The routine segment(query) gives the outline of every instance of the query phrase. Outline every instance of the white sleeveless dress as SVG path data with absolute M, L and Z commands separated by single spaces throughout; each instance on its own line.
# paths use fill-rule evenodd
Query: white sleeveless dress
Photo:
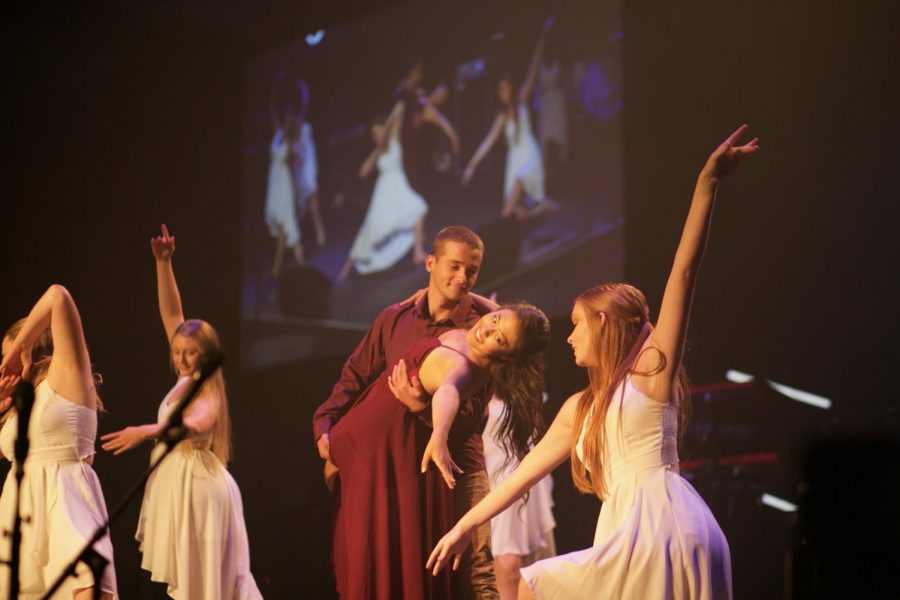
M 211 439 L 207 436 L 185 439 L 168 455 L 152 475 L 146 486 L 136 536 L 143 554 L 141 567 L 150 572 L 153 581 L 166 583 L 169 596 L 178 600 L 240 600 L 262 598 L 250 570 L 249 547 L 240 492 L 234 480 L 210 448 Z M 158 413 L 159 422 L 165 422 L 189 380 L 183 376 L 162 401 Z M 163 453 L 164 446 L 158 443 L 151 454 L 151 464 Z
M 283 129 L 277 129 L 270 144 L 270 164 L 267 185 L 265 207 L 265 220 L 272 237 L 277 237 L 280 231 L 284 231 L 286 247 L 292 247 L 300 241 L 300 233 L 294 199 L 294 186 L 290 167 L 288 163 L 289 145 Z
M 608 442 L 608 458 L 604 468 L 609 497 L 603 502 L 592 547 L 535 563 L 521 572 L 536 599 L 701 599 L 706 600 L 731 598 L 731 570 L 728 544 L 713 515 L 695 489 L 678 474 L 677 437 L 677 408 L 672 404 L 659 403 L 641 393 L 628 378 L 616 393 L 607 415 L 605 430 Z M 579 438 L 576 450 L 580 456 L 585 429 Z
M 495 557 L 508 554 L 542 558 L 555 555 L 553 532 L 556 525 L 552 510 L 553 506 L 552 492 L 553 486 L 552 476 L 548 475 L 530 489 L 527 503 L 521 498 L 491 520 L 491 539 L 492 553 Z M 493 397 L 489 404 L 488 420 L 482 435 L 483 440 L 485 464 L 491 490 L 497 488 L 519 465 L 515 459 L 501 469 L 507 455 L 497 440 L 500 425 L 507 407 L 506 403 Z
M 512 119 L 507 119 L 505 126 L 505 135 L 508 147 L 504 184 L 504 197 L 508 196 L 514 184 L 516 179 L 521 179 L 526 205 L 530 202 L 540 202 L 545 199 L 544 178 L 544 171 L 540 149 L 533 133 L 528 109 L 524 104 L 517 105 L 518 123 Z
M 40 597 L 79 553 L 98 527 L 107 519 L 107 510 L 98 477 L 86 460 L 95 454 L 94 445 L 97 428 L 97 410 L 75 404 L 56 393 L 46 379 L 37 386 L 29 428 L 30 449 L 24 465 L 25 473 L 22 486 L 20 512 L 31 521 L 22 525 L 23 540 L 21 549 L 20 598 L 35 599 Z M 16 486 L 13 469 L 9 470 L 0 499 L 0 526 L 11 532 L 14 520 Z M 112 545 L 108 534 L 93 546 L 97 552 L 109 561 L 101 582 L 102 591 L 117 594 Z M 93 576 L 82 563 L 76 571 L 77 577 L 68 579 L 53 598 L 70 599 L 75 591 L 93 586 Z M 12 415 L 0 430 L 0 449 L 9 460 L 13 459 L 18 427 L 18 415 Z M 0 597 L 6 597 L 10 584 L 8 567 L 0 567 Z M 9 538 L 4 536 L 0 541 L 3 560 L 9 560 L 11 549 Z
M 388 143 L 387 150 L 378 157 L 377 166 L 379 173 L 365 218 L 351 248 L 350 258 L 359 274 L 367 274 L 388 269 L 405 256 L 414 246 L 414 229 L 416 222 L 428 212 L 428 204 L 410 185 L 404 169 L 402 147 L 397 139 L 391 138 Z

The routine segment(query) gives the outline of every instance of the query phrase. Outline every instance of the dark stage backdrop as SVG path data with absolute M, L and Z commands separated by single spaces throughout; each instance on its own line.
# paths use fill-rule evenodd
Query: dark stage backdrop
M 849 5 L 766 2 L 749 4 L 704 2 L 687 6 L 663 2 L 625 3 L 625 115 L 626 278 L 645 290 L 656 307 L 688 204 L 695 174 L 713 145 L 743 120 L 762 138 L 763 151 L 723 186 L 691 325 L 688 367 L 697 382 L 720 380 L 726 368 L 736 368 L 830 397 L 837 430 L 864 436 L 896 424 L 895 393 L 888 385 L 896 320 L 895 176 L 900 129 L 895 5 L 888 1 Z M 155 305 L 155 283 L 148 239 L 164 221 L 178 237 L 176 266 L 187 313 L 214 322 L 232 353 L 238 347 L 239 311 L 242 67 L 245 58 L 294 40 L 298 34 L 344 23 L 389 3 L 353 2 L 334 7 L 246 3 L 222 7 L 205 3 L 56 5 L 12 2 L 2 22 L 6 41 L 2 155 L 3 287 L 0 312 L 9 323 L 22 314 L 52 281 L 66 284 L 79 304 L 96 367 L 106 378 L 101 433 L 154 419 L 157 403 L 173 381 Z M 267 598 L 329 597 L 328 503 L 310 433 L 309 418 L 336 378 L 341 360 L 332 357 L 243 374 L 228 365 L 235 440 L 234 475 L 243 492 L 255 573 Z M 597 502 L 572 494 L 564 467 L 557 473 L 558 541 L 564 552 L 591 543 Z M 138 555 L 133 537 L 137 506 L 113 530 L 121 594 L 138 598 Z M 114 504 L 147 461 L 146 448 L 122 457 L 98 456 L 96 465 L 109 504 Z M 555 403 L 584 383 L 565 349 L 566 323 L 557 321 L 550 357 L 549 389 Z M 753 581 L 735 578 L 737 597 L 752 597 Z M 879 475 L 866 472 L 858 485 L 867 485 Z M 758 548 L 733 548 L 746 556 Z

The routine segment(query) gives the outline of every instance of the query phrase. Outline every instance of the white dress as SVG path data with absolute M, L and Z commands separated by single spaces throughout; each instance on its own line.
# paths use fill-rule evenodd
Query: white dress
M 164 460 L 152 475 L 146 486 L 136 534 L 143 555 L 141 567 L 150 572 L 153 581 L 166 583 L 169 596 L 178 600 L 210 600 L 257 599 L 262 597 L 250 571 L 249 547 L 240 492 L 234 480 L 210 448 L 211 439 L 207 436 L 190 438 L 181 442 Z M 158 412 L 159 422 L 165 421 L 190 379 L 183 376 L 162 401 Z M 161 454 L 165 447 L 158 443 L 151 455 L 151 464 Z
M 369 206 L 362 225 L 351 248 L 350 257 L 358 273 L 366 274 L 388 269 L 405 256 L 414 245 L 414 224 L 428 212 L 428 206 L 423 198 L 413 190 L 408 181 L 403 166 L 402 146 L 396 138 L 390 138 L 386 151 L 377 160 L 378 175 Z
M 672 404 L 659 403 L 641 393 L 628 378 L 615 394 L 607 415 L 605 430 L 608 442 L 608 459 L 604 467 L 609 497 L 603 502 L 592 548 L 537 562 L 521 571 L 536 599 L 695 599 L 707 600 L 731 598 L 731 570 L 728 544 L 713 515 L 695 489 L 678 474 L 677 438 L 677 408 Z M 575 450 L 580 454 L 585 432 L 583 428 Z
M 539 118 L 539 136 L 542 149 L 546 149 L 548 142 L 556 142 L 560 149 L 560 159 L 565 160 L 568 145 L 566 99 L 559 82 L 561 70 L 561 66 L 559 60 L 548 64 L 542 65 L 539 72 L 539 94 L 540 102 L 538 114 Z
M 290 169 L 296 206 L 296 215 L 301 218 L 306 212 L 309 197 L 318 190 L 317 177 L 317 159 L 316 150 L 312 134 L 312 126 L 307 122 L 303 122 L 298 138 L 292 142 L 295 158 L 291 162 Z
M 272 237 L 278 237 L 280 231 L 284 232 L 286 245 L 291 248 L 300 241 L 300 233 L 294 200 L 294 191 L 291 170 L 288 164 L 289 147 L 283 129 L 278 129 L 274 134 L 270 147 L 270 163 L 266 195 L 265 210 L 265 220 Z
M 553 541 L 553 531 L 556 524 L 552 512 L 553 504 L 552 495 L 553 483 L 552 476 L 548 475 L 531 488 L 527 503 L 521 498 L 491 520 L 491 535 L 492 553 L 495 557 L 507 554 L 512 554 L 524 557 L 535 556 L 545 557 L 555 555 L 555 545 Z M 514 460 L 501 470 L 506 454 L 497 440 L 500 425 L 507 406 L 502 400 L 492 398 L 489 404 L 488 420 L 482 435 L 483 439 L 485 463 L 491 489 L 496 488 L 513 472 L 519 463 Z
M 518 122 L 513 119 L 506 119 L 505 134 L 508 147 L 504 185 L 504 198 L 508 196 L 517 178 L 521 180 L 526 201 L 542 202 L 545 198 L 544 181 L 544 171 L 540 149 L 533 133 L 530 121 L 529 111 L 525 105 L 519 104 L 517 108 L 518 114 Z
M 95 454 L 94 445 L 97 428 L 96 410 L 73 403 L 55 392 L 45 378 L 35 389 L 35 401 L 29 425 L 30 449 L 26 460 L 21 496 L 20 512 L 31 521 L 22 525 L 23 539 L 21 549 L 20 598 L 37 599 L 51 586 L 64 569 L 79 553 L 98 527 L 107 519 L 107 510 L 98 477 L 86 460 Z M 9 470 L 0 499 L 0 528 L 11 532 L 14 520 L 16 486 L 13 469 Z M 108 534 L 93 546 L 97 552 L 109 561 L 101 582 L 102 591 L 117 594 L 112 545 Z M 76 571 L 77 578 L 69 578 L 54 598 L 71 598 L 75 590 L 92 587 L 94 578 L 82 563 Z M 5 456 L 12 461 L 18 426 L 17 414 L 6 421 L 0 434 L 0 448 Z M 6 597 L 9 589 L 9 568 L 0 566 L 0 597 Z M 11 547 L 8 537 L 2 537 L 0 543 L 3 560 L 9 560 Z

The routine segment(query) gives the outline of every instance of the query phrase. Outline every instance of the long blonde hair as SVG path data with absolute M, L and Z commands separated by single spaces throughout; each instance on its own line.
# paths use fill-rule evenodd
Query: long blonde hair
M 607 457 L 606 419 L 613 397 L 628 376 L 632 374 L 651 376 L 666 369 L 667 357 L 657 349 L 650 350 L 660 355 L 656 366 L 645 372 L 635 371 L 635 365 L 645 342 L 653 331 L 646 299 L 643 293 L 632 285 L 621 283 L 609 283 L 592 287 L 578 296 L 574 302 L 585 310 L 590 336 L 590 354 L 597 359 L 596 366 L 588 366 L 589 385 L 582 392 L 576 408 L 571 455 L 571 470 L 576 487 L 584 493 L 592 493 L 604 500 L 609 489 L 602 472 Z M 673 389 L 673 399 L 679 410 L 679 435 L 688 412 L 687 381 L 683 366 L 679 365 Z M 586 426 L 586 432 L 583 441 L 583 460 L 577 456 L 576 445 L 581 433 Z
M 227 465 L 231 455 L 231 440 L 230 423 L 226 387 L 222 368 L 220 367 L 206 380 L 198 395 L 213 401 L 216 414 L 215 423 L 212 434 L 212 445 L 211 449 L 223 465 Z M 180 335 L 192 340 L 198 345 L 201 363 L 221 353 L 221 346 L 217 332 L 208 322 L 198 319 L 188 319 L 181 323 L 174 332 L 173 338 Z M 170 353 L 170 365 L 176 371 L 174 363 Z

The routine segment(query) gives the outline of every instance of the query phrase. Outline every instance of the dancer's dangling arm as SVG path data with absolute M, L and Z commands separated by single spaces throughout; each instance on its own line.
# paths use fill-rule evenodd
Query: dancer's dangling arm
M 506 479 L 460 519 L 452 529 L 437 543 L 428 560 L 426 566 L 435 575 L 453 558 L 453 570 L 458 568 L 461 556 L 469 544 L 472 531 L 495 516 L 508 507 L 545 476 L 558 466 L 569 456 L 576 405 L 580 394 L 576 394 L 569 398 L 560 410 L 547 432 L 533 449 L 523 459 L 517 468 Z
M 467 185 L 471 179 L 477 167 L 494 145 L 499 137 L 503 127 L 506 121 L 506 117 L 502 111 L 498 113 L 488 133 L 470 160 L 462 176 L 462 185 Z
M 151 247 L 156 263 L 158 302 L 160 315 L 166 334 L 167 340 L 170 344 L 176 330 L 185 320 L 180 295 L 174 273 L 172 259 L 175 249 L 175 237 L 170 235 L 165 223 L 161 227 L 161 235 L 150 238 Z
M 682 358 L 692 302 L 698 275 L 708 240 L 714 206 L 719 182 L 739 165 L 742 160 L 759 149 L 758 137 L 741 146 L 735 144 L 748 128 L 743 124 L 717 147 L 709 157 L 698 177 L 689 211 L 664 293 L 657 325 L 645 344 L 644 348 L 654 348 L 665 357 L 665 367 L 652 377 L 642 378 L 647 394 L 660 401 L 668 401 L 672 383 L 677 374 Z M 658 367 L 659 357 L 653 352 L 643 352 L 637 364 L 637 371 L 651 371 Z

